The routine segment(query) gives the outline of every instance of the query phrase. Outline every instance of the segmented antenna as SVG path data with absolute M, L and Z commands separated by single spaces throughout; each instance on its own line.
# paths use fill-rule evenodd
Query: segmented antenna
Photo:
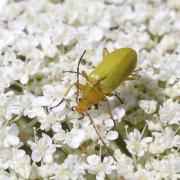
M 86 51 L 85 49 L 79 60 L 77 68 L 77 86 L 79 83 L 79 73 L 80 75 L 79 70 L 80 64 L 83 59 L 84 54 L 85 56 Z M 77 94 L 76 101 L 78 104 L 79 96 L 79 90 L 77 87 Z

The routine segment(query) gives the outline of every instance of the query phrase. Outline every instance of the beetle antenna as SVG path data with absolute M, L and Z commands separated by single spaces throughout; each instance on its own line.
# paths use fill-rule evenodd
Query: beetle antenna
M 79 84 L 79 73 L 80 75 L 79 70 L 80 64 L 82 60 L 84 55 L 86 52 L 86 51 L 85 49 L 79 60 L 77 68 L 77 84 Z M 79 94 L 79 90 L 77 87 L 77 94 L 76 101 L 78 104 Z
M 142 70 L 142 68 L 140 68 L 138 69 L 133 71 L 133 72 L 137 72 Z
M 52 107 L 50 107 L 50 111 L 51 110 L 55 108 L 61 104 L 65 99 L 63 97 L 62 100 L 56 105 Z
M 98 130 L 95 124 L 94 123 L 94 122 L 92 118 L 88 112 L 86 110 L 86 114 L 89 118 L 96 132 L 96 133 L 104 146 L 108 151 L 115 161 L 118 162 L 117 160 L 114 156 L 111 149 L 106 146 L 106 144 L 98 131 Z
M 63 73 L 73 73 L 77 74 L 82 75 L 82 73 L 77 73 L 79 72 L 68 70 L 70 71 L 63 71 Z

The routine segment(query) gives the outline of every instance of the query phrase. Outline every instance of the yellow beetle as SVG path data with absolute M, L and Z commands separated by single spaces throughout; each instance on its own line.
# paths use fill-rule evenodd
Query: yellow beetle
M 139 76 L 137 74 L 133 74 L 133 72 L 137 64 L 137 55 L 136 51 L 130 48 L 120 48 L 110 53 L 105 49 L 103 49 L 103 60 L 88 76 L 85 72 L 79 73 L 79 66 L 82 59 L 85 53 L 85 50 L 79 61 L 78 65 L 77 74 L 77 82 L 71 85 L 66 92 L 65 95 L 66 96 L 74 84 L 77 88 L 77 97 L 79 94 L 79 89 L 82 93 L 82 97 L 80 101 L 77 100 L 77 105 L 76 110 L 78 113 L 82 113 L 87 112 L 88 109 L 93 105 L 94 105 L 103 100 L 107 101 L 110 109 L 110 105 L 106 96 L 113 96 L 112 91 L 114 91 L 123 81 L 128 80 L 133 80 L 138 78 Z M 78 77 L 80 73 L 87 81 L 88 82 L 85 84 L 81 84 L 79 83 L 79 79 Z M 111 116 L 112 118 L 112 115 L 111 110 L 109 110 Z M 68 72 L 73 72 L 71 71 L 65 71 Z M 60 104 L 56 105 L 57 106 Z
M 76 101 L 77 101 L 76 111 L 81 114 L 85 113 L 89 117 L 98 136 L 101 141 L 107 149 L 116 162 L 117 160 L 113 154 L 111 149 L 107 146 L 97 128 L 90 115 L 87 111 L 91 106 L 96 104 L 101 101 L 105 100 L 108 104 L 109 109 L 109 113 L 112 119 L 114 120 L 113 116 L 111 111 L 110 104 L 106 96 L 111 96 L 115 94 L 111 93 L 125 80 L 133 80 L 139 78 L 138 74 L 133 74 L 135 68 L 137 64 L 137 55 L 136 51 L 130 48 L 121 48 L 110 53 L 105 49 L 103 51 L 103 59 L 101 63 L 87 76 L 86 72 L 79 73 L 79 66 L 84 55 L 86 51 L 81 55 L 78 65 L 77 72 L 69 71 L 63 71 L 66 72 L 72 72 L 77 74 L 77 82 L 71 85 L 67 90 L 64 96 L 66 96 L 74 84 L 77 88 L 77 97 Z M 79 84 L 79 77 L 80 73 L 88 82 L 85 84 Z M 79 89 L 82 93 L 82 98 L 78 102 Z M 64 99 L 63 97 L 62 101 L 52 108 L 58 106 Z

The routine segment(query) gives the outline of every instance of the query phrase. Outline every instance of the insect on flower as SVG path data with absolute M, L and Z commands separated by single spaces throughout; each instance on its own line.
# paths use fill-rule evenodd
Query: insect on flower
M 117 161 L 113 155 L 111 151 L 106 145 L 91 117 L 89 113 L 87 112 L 90 107 L 102 101 L 106 101 L 108 105 L 110 117 L 114 120 L 111 110 L 110 104 L 108 100 L 107 96 L 115 96 L 122 102 L 122 101 L 117 95 L 112 93 L 118 86 L 126 80 L 134 80 L 139 78 L 139 75 L 135 74 L 134 70 L 137 64 L 137 55 L 136 51 L 130 48 L 121 48 L 114 51 L 110 53 L 104 47 L 103 52 L 103 59 L 101 63 L 88 75 L 85 71 L 79 72 L 79 67 L 84 55 L 86 51 L 84 51 L 80 58 L 78 63 L 77 72 L 71 71 L 63 71 L 77 74 L 77 82 L 72 84 L 67 90 L 63 96 L 66 96 L 74 85 L 77 87 L 77 94 L 76 103 L 77 101 L 76 111 L 81 114 L 85 114 L 89 117 L 98 136 L 101 141 L 108 150 L 114 159 Z M 79 75 L 82 75 L 86 79 L 87 83 L 83 84 L 79 83 Z M 82 93 L 82 97 L 79 101 L 79 91 L 83 92 Z M 64 99 L 64 97 L 59 104 L 51 108 L 51 109 L 61 104 Z
M 137 55 L 136 51 L 130 48 L 121 48 L 114 51 L 110 53 L 104 47 L 103 52 L 103 59 L 101 63 L 100 63 L 88 76 L 84 70 L 81 74 L 79 71 L 79 67 L 84 55 L 86 51 L 84 51 L 78 63 L 77 72 L 69 71 L 64 71 L 66 72 L 70 72 L 77 73 L 77 82 L 72 84 L 67 90 L 65 94 L 65 96 L 69 93 L 70 89 L 75 85 L 77 88 L 77 97 L 76 101 L 77 101 L 76 111 L 81 114 L 86 113 L 87 113 L 87 111 L 91 106 L 96 104 L 101 101 L 105 101 L 108 103 L 109 111 L 111 118 L 113 119 L 109 101 L 108 102 L 107 96 L 116 96 L 121 102 L 122 104 L 122 101 L 117 95 L 112 93 L 118 86 L 126 80 L 134 80 L 140 77 L 138 76 L 140 75 L 134 74 L 134 70 L 136 66 L 137 62 Z M 79 83 L 79 75 L 81 75 L 87 80 L 87 84 L 83 84 Z M 82 97 L 80 101 L 79 100 L 79 91 L 83 92 L 82 93 Z M 53 108 L 59 105 L 62 101 L 60 103 L 53 107 L 51 108 Z

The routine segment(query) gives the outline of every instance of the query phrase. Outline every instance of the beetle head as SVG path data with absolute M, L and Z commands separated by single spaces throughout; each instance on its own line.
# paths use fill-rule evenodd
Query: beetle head
M 76 108 L 76 110 L 78 113 L 82 113 L 88 110 L 88 109 L 91 105 L 92 104 L 87 101 L 88 100 L 83 100 L 83 98 L 78 104 Z

